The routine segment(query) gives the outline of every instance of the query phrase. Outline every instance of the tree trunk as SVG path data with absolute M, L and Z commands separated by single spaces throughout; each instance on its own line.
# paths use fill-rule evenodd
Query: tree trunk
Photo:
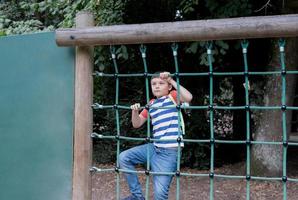
M 267 145 L 256 144 L 252 146 L 252 153 L 251 174 L 255 176 L 282 176 L 282 162 L 283 156 L 282 145 Z M 253 133 L 253 141 L 282 141 L 282 111 L 281 110 L 254 111 L 259 113 L 256 123 L 255 131 Z M 268 75 L 264 89 L 264 106 L 281 106 L 282 104 L 281 100 L 282 92 L 281 76 Z M 286 56 L 286 70 L 297 70 L 298 58 L 297 54 L 298 46 L 298 42 L 297 38 L 291 38 L 286 40 L 285 54 Z M 287 74 L 286 79 L 286 105 L 292 106 L 295 93 L 296 79 L 296 75 L 291 75 Z M 277 42 L 275 42 L 272 59 L 268 71 L 276 71 L 280 70 L 280 56 Z M 292 111 L 286 109 L 286 117 L 287 135 L 289 135 L 291 128 Z

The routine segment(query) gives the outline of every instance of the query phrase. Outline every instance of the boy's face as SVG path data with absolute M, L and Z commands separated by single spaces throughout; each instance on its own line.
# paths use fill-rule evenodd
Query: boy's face
M 162 97 L 163 96 L 168 95 L 170 90 L 172 89 L 172 85 L 167 82 L 167 81 L 162 79 L 158 77 L 151 79 L 151 87 L 153 95 L 157 97 L 158 98 Z

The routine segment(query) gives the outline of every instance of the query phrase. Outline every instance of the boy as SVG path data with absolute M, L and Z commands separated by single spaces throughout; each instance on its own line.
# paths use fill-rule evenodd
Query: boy
M 147 160 L 147 149 L 149 145 L 150 169 L 153 172 L 174 172 L 177 168 L 177 151 L 178 143 L 176 140 L 178 137 L 178 112 L 176 108 L 162 109 L 152 108 L 152 106 L 158 107 L 175 106 L 174 99 L 177 105 L 177 85 L 176 81 L 171 78 L 169 72 L 163 72 L 157 74 L 151 78 L 151 89 L 153 94 L 156 98 L 149 101 L 149 115 L 150 115 L 153 128 L 153 139 L 173 139 L 173 141 L 156 141 L 153 143 L 144 144 L 127 150 L 121 153 L 119 159 L 120 169 L 135 170 L 134 166 L 138 164 L 146 164 Z M 168 175 L 153 175 L 154 199 L 157 200 L 164 200 L 168 199 L 168 193 L 172 177 Z M 122 200 L 143 200 L 144 198 L 140 184 L 136 173 L 125 173 L 126 178 L 132 195 Z M 148 112 L 145 108 L 139 115 L 140 104 L 136 103 L 131 106 L 132 112 L 132 124 L 134 128 L 138 128 L 142 126 L 147 119 L 147 114 Z M 180 84 L 180 102 L 190 102 L 192 99 L 192 94 Z M 180 144 L 182 148 L 184 145 L 183 141 Z

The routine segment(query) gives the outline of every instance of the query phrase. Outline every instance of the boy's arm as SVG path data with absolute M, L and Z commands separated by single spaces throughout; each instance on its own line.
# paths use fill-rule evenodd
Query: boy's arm
M 180 101 L 183 102 L 189 102 L 187 103 L 191 102 L 191 101 L 193 97 L 191 93 L 185 88 L 180 84 L 179 83 L 180 95 Z M 162 79 L 166 79 L 177 91 L 177 84 L 175 80 L 170 77 L 170 73 L 168 72 L 164 72 L 160 74 L 160 78 Z
M 138 103 L 131 105 L 132 113 L 132 119 L 131 117 L 133 127 L 135 128 L 139 128 L 140 127 L 144 124 L 147 119 L 145 118 L 140 114 L 139 115 L 140 104 Z

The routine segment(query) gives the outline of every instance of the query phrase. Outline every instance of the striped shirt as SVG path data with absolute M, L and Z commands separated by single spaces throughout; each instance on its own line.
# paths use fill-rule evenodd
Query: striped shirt
M 149 112 L 152 121 L 151 121 L 153 128 L 153 138 L 156 139 L 160 139 L 161 141 L 154 141 L 154 145 L 158 147 L 178 147 L 178 144 L 177 140 L 178 136 L 178 111 L 174 103 L 169 97 L 168 95 L 159 98 L 150 100 L 149 105 L 150 105 Z M 177 102 L 177 94 L 176 90 L 169 92 L 176 102 Z M 148 112 L 145 108 L 140 114 L 145 118 L 147 118 L 147 114 Z M 173 107 L 171 108 L 165 109 L 151 108 L 154 107 Z M 181 142 L 181 147 L 183 147 L 185 143 Z M 180 136 L 182 140 L 182 132 L 180 132 Z M 171 141 L 162 141 L 163 140 L 173 140 Z

